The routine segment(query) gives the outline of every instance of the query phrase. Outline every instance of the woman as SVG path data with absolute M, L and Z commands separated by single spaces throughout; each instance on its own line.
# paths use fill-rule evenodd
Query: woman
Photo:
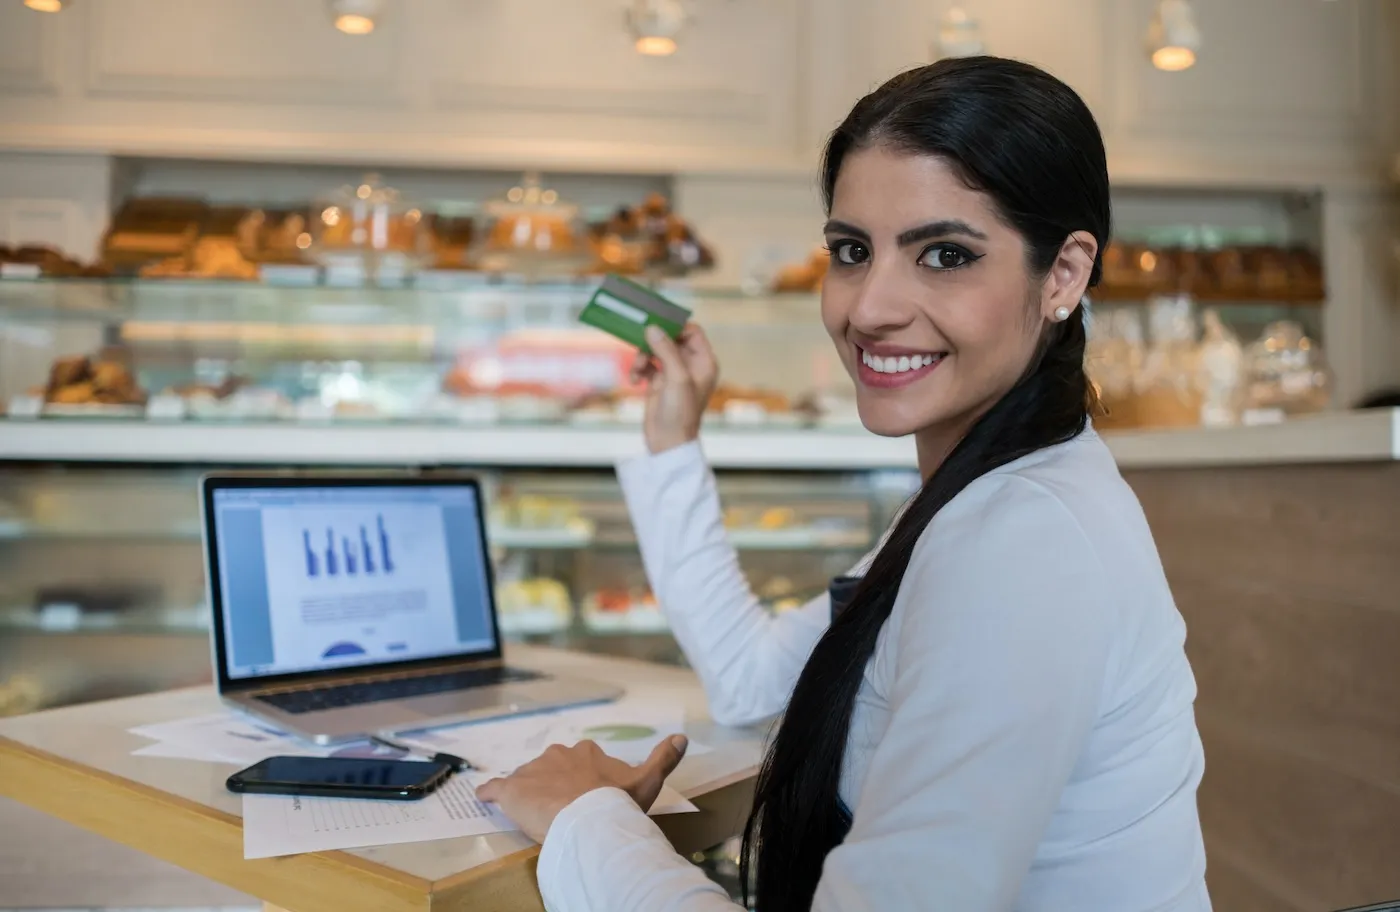
M 1039 912 L 1200 912 L 1209 908 L 1195 795 L 1204 764 L 1193 715 L 1194 681 L 1183 650 L 1184 632 L 1141 509 L 1086 417 L 1094 397 L 1084 371 L 1083 294 L 1097 282 L 1110 226 L 1109 184 L 1102 140 L 1089 110 L 1071 89 L 1033 66 L 992 58 L 947 60 L 898 76 L 859 102 L 830 140 L 822 170 L 831 265 L 822 293 L 822 318 L 855 384 L 862 423 L 881 436 L 914 435 L 924 483 L 873 556 L 853 601 L 833 620 L 826 599 L 777 617 L 765 615 L 742 577 L 696 437 L 717 369 L 702 331 L 692 326 L 677 346 L 655 337 L 645 429 L 651 456 L 619 469 L 652 584 L 720 722 L 742 724 L 784 713 L 760 774 L 745 841 L 760 910 L 1033 910 Z M 592 745 L 557 750 L 482 790 L 543 844 L 538 882 L 551 910 L 733 910 L 732 904 L 671 848 L 643 812 L 685 747 L 677 742 L 636 768 L 606 758 Z

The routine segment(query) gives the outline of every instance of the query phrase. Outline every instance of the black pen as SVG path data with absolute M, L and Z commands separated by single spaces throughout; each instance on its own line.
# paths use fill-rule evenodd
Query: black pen
M 416 748 L 409 744 L 395 741 L 380 735 L 370 735 L 370 741 L 374 743 L 418 757 L 445 764 L 456 774 L 464 770 L 475 770 L 480 769 L 466 759 L 459 756 L 443 752 L 430 753 L 426 750 Z

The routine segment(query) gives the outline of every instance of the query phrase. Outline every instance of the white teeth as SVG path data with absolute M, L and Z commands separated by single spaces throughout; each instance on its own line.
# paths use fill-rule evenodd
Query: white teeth
M 879 373 L 900 373 L 912 370 L 917 370 L 934 363 L 939 358 L 932 354 L 893 357 L 881 357 L 862 350 L 861 355 L 862 362 L 873 370 Z

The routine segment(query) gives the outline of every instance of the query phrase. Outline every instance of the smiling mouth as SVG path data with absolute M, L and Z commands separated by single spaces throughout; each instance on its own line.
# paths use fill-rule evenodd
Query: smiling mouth
M 901 387 L 926 375 L 937 367 L 946 358 L 947 352 L 920 353 L 883 356 L 858 348 L 860 363 L 858 374 L 861 382 L 868 386 L 886 388 Z

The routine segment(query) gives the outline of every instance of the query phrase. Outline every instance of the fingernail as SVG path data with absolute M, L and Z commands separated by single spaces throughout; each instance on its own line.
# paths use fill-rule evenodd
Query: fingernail
M 670 740 L 672 745 L 677 751 L 684 751 L 688 745 L 688 740 L 686 736 L 681 734 L 671 736 Z
M 654 325 L 648 325 L 644 331 L 644 335 L 648 342 L 654 343 L 660 341 L 664 336 L 663 331 L 658 327 Z

